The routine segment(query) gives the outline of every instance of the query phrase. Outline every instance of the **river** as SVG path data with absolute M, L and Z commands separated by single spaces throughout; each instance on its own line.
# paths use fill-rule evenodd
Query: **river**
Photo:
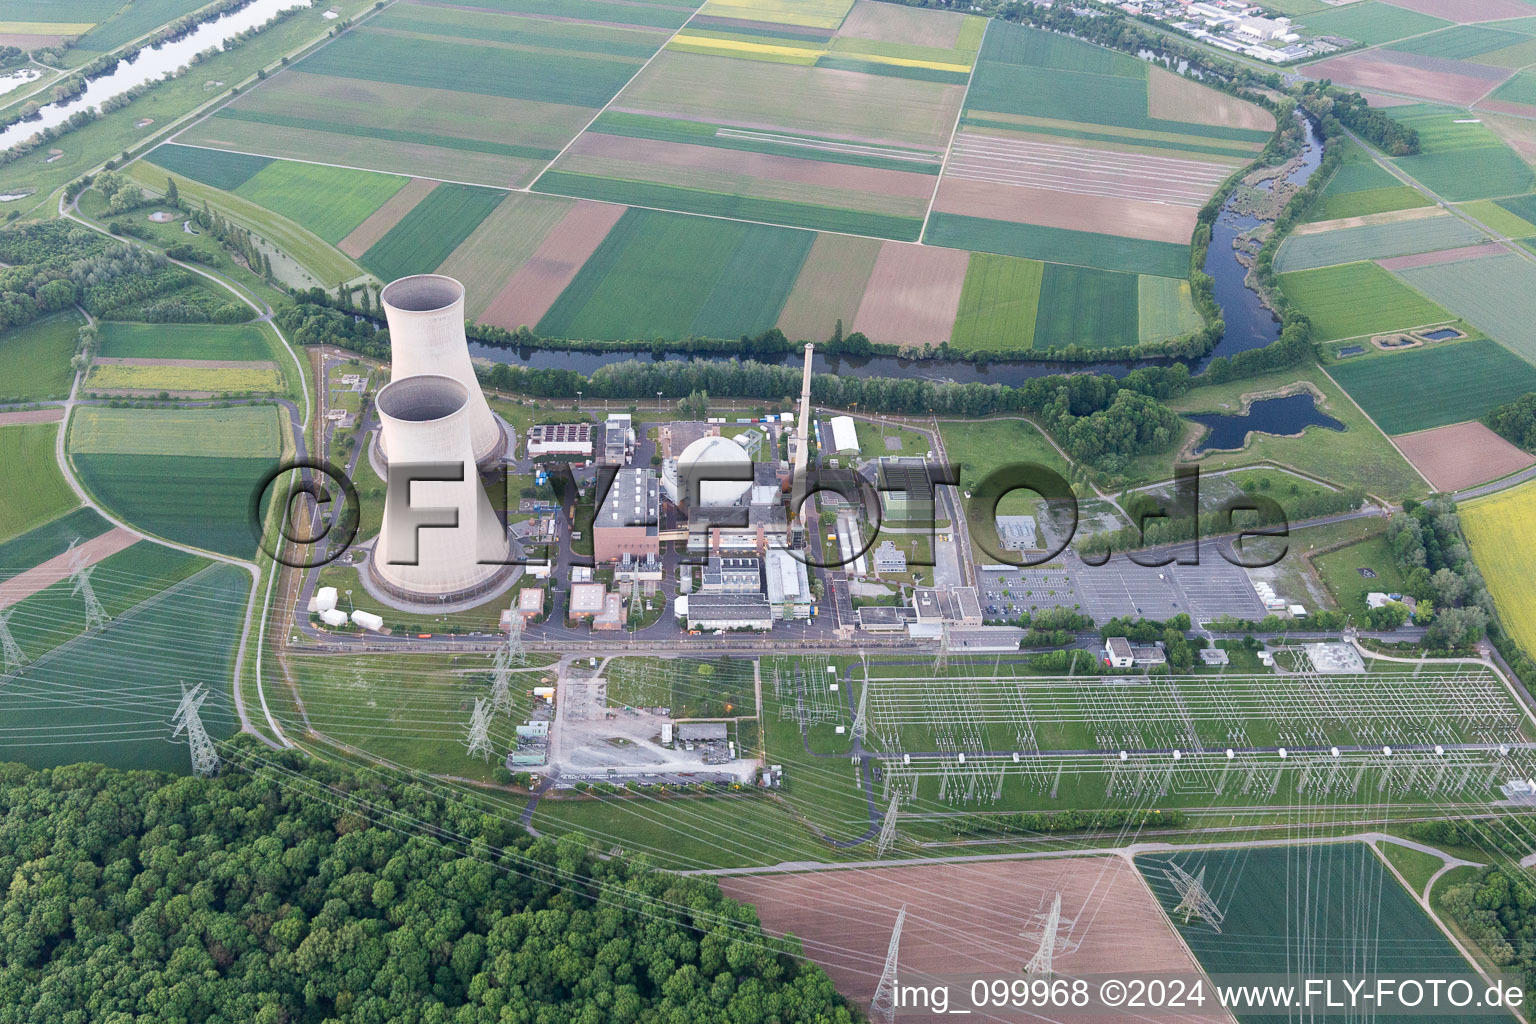
M 1252 216 L 1238 212 L 1236 194 L 1223 209 L 1215 225 L 1204 270 L 1214 278 L 1214 298 L 1223 311 L 1227 331 L 1210 354 L 1189 363 L 1192 374 L 1200 372 L 1214 358 L 1268 345 L 1280 336 L 1280 322 L 1245 283 L 1248 271 L 1238 260 L 1232 242 L 1237 235 L 1261 223 Z M 1087 372 L 1124 376 L 1138 367 L 1171 364 L 1171 359 L 1094 363 L 1049 361 L 995 361 L 979 364 L 961 360 L 907 359 L 891 356 L 863 358 L 829 357 L 817 352 L 813 364 L 814 372 L 896 378 L 918 378 L 944 382 L 1016 384 L 1034 378 L 1062 373 Z M 537 369 L 567 369 L 589 374 L 603 366 L 653 357 L 649 352 L 596 352 L 550 349 L 507 349 L 471 342 L 471 355 L 486 360 Z M 1306 148 L 1299 163 L 1283 180 L 1303 186 L 1320 165 L 1324 143 L 1318 127 L 1308 120 Z M 673 351 L 665 359 L 732 361 L 737 357 L 727 353 L 689 353 Z M 799 353 L 787 353 L 765 362 L 799 365 Z M 1259 187 L 1267 191 L 1277 184 L 1272 180 Z
M 78 110 L 96 106 L 137 86 L 189 65 L 192 57 L 249 29 L 264 24 L 275 15 L 291 8 L 313 6 L 313 0 L 254 0 L 247 6 L 199 26 L 186 35 L 155 48 L 145 48 L 131 61 L 122 61 L 111 73 L 92 80 L 81 94 L 64 101 L 45 104 L 35 115 L 0 131 L 0 150 L 8 149 L 40 131 L 61 124 Z

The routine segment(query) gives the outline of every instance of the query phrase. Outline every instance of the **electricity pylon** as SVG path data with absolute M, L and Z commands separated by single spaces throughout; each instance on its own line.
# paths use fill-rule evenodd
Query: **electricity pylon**
M 1190 876 L 1185 870 L 1170 862 L 1164 873 L 1182 900 L 1172 911 L 1173 916 L 1183 912 L 1184 923 L 1188 924 L 1191 918 L 1197 916 L 1203 919 L 1215 932 L 1220 933 L 1224 914 L 1215 904 L 1204 886 L 1204 868 L 1195 876 Z
M 200 719 L 199 709 L 208 697 L 201 683 L 188 692 L 183 682 L 183 694 L 172 720 L 174 725 L 173 738 L 185 731 L 189 742 L 192 770 L 196 775 L 211 776 L 217 772 L 219 760 L 216 750 Z
M 867 737 L 868 727 L 867 706 L 870 681 L 866 673 L 861 689 L 857 712 L 851 730 L 854 743 L 862 744 Z
M 8 625 L 9 613 L 0 610 L 0 648 L 3 652 L 5 671 L 7 675 L 18 672 L 28 664 L 29 660 L 12 636 Z
M 1053 959 L 1058 947 L 1058 940 L 1061 924 L 1061 895 L 1057 893 L 1040 933 L 1030 932 L 1020 933 L 1022 938 L 1039 938 L 1040 943 L 1037 951 L 1024 967 L 1024 974 L 1028 976 L 1039 976 L 1048 978 L 1053 975 Z M 1064 948 L 1063 952 L 1071 951 Z
M 899 943 L 907 907 L 903 904 L 896 919 L 889 944 L 885 965 L 874 996 L 870 1005 L 870 1019 L 877 1024 L 894 1024 L 895 1012 L 895 996 L 899 947 Z
M 899 795 L 894 793 L 884 818 L 881 830 L 877 840 L 877 859 L 882 858 L 894 843 L 896 836 L 897 814 Z
M 110 620 L 94 591 L 90 579 L 94 566 L 85 566 L 83 553 L 76 550 L 76 541 L 71 543 L 67 553 L 69 557 L 70 575 L 74 584 L 72 593 L 82 595 L 85 606 L 85 628 L 87 632 L 94 628 L 104 627 Z
M 486 698 L 477 698 L 467 734 L 467 754 L 472 757 L 478 755 L 488 762 L 494 750 L 488 735 L 491 718 L 490 706 Z

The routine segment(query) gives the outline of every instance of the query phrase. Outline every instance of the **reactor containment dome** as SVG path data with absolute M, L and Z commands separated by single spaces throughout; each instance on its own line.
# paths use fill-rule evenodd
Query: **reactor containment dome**
M 719 436 L 705 436 L 689 444 L 677 458 L 675 474 L 668 473 L 669 495 L 676 504 L 686 504 L 696 500 L 701 507 L 734 506 L 751 489 L 753 478 L 752 462 L 745 450 L 733 440 Z
M 423 375 L 443 375 L 458 381 L 468 391 L 467 416 L 474 459 L 478 466 L 489 468 L 499 463 L 507 445 L 503 429 L 483 396 L 468 352 L 464 315 L 465 289 L 459 281 L 447 276 L 426 274 L 400 278 L 383 287 L 380 297 L 390 330 L 392 382 Z M 386 431 L 381 450 L 386 458 L 394 458 Z
M 507 531 L 488 500 L 476 469 L 472 441 L 474 406 L 471 399 L 480 395 L 449 375 L 425 374 L 394 380 L 378 392 L 376 406 L 391 459 L 382 527 L 368 564 L 372 579 L 390 595 L 407 601 L 443 603 L 494 593 L 513 579 Z

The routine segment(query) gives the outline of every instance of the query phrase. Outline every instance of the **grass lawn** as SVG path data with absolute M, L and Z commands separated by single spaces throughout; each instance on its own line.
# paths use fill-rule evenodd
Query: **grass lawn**
M 997 561 L 981 545 L 999 549 L 993 513 L 1000 515 L 1033 514 L 1039 497 L 1030 491 L 1016 490 L 1000 496 L 981 486 L 990 474 L 1006 466 L 1028 463 L 1042 465 L 1067 478 L 1071 467 L 1036 427 L 1026 420 L 940 421 L 946 452 L 959 471 L 960 486 L 967 513 L 974 558 L 981 562 Z M 968 501 L 963 496 L 967 491 L 972 496 Z
M 1329 372 L 1386 433 L 1395 435 L 1483 417 L 1488 411 L 1536 389 L 1536 369 L 1493 340 L 1479 339 L 1460 343 L 1444 343 L 1398 352 L 1355 357 L 1329 367 Z M 1425 402 L 1422 389 L 1425 381 L 1434 381 L 1434 402 Z
M 55 457 L 55 444 L 59 423 L 38 423 L 0 427 L 0 463 L 6 467 L 6 486 L 0 489 L 0 540 L 15 537 L 57 517 L 78 504 L 78 500 L 59 470 Z
M 608 664 L 608 699 L 610 704 L 645 708 L 667 707 L 674 718 L 720 718 L 755 714 L 755 704 L 752 662 L 740 659 L 684 659 L 618 658 Z
M 72 309 L 32 323 L 0 332 L 0 364 L 5 367 L 4 381 L 0 385 L 0 401 L 26 402 L 67 397 L 73 377 L 70 361 L 76 349 L 79 327 L 85 322 L 80 314 Z
M 931 446 L 927 435 L 888 422 L 882 423 L 867 422 L 861 419 L 854 422 L 860 446 L 860 455 L 867 458 L 906 456 L 913 457 L 925 457 Z
M 1451 313 L 1401 283 L 1387 271 L 1369 261 L 1284 274 L 1279 279 L 1282 290 L 1297 307 L 1311 318 L 1316 339 L 1322 341 L 1343 339 L 1446 322 L 1456 319 Z
M 1357 617 L 1363 616 L 1367 608 L 1365 597 L 1368 592 L 1401 593 L 1404 583 L 1392 554 L 1390 543 L 1384 531 L 1360 542 L 1315 558 L 1313 563 L 1340 610 Z M 1377 574 L 1373 579 L 1360 575 L 1359 568 L 1369 568 Z
M 1195 389 L 1169 404 L 1179 413 L 1237 413 L 1244 395 L 1267 395 L 1300 381 L 1308 381 L 1325 396 L 1318 409 L 1346 424 L 1344 433 L 1317 427 L 1307 429 L 1299 439 L 1257 434 L 1242 451 L 1208 453 L 1195 463 L 1207 470 L 1242 467 L 1267 459 L 1343 486 L 1360 486 L 1372 494 L 1392 498 L 1424 496 L 1429 488 L 1386 437 L 1358 410 L 1339 387 L 1314 365 L 1279 371 L 1261 377 Z M 1171 467 L 1168 455 L 1141 457 L 1132 464 L 1133 482 L 1169 479 Z
M 1407 882 L 1410 890 L 1416 896 L 1421 895 L 1432 876 L 1444 866 L 1444 861 L 1440 857 L 1391 842 L 1382 842 L 1377 844 L 1377 848 Z

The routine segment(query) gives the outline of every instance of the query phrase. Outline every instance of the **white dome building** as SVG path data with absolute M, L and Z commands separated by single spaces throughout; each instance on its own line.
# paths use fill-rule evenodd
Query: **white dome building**
M 752 462 L 745 450 L 733 440 L 719 436 L 707 436 L 690 443 L 676 459 L 664 466 L 663 483 L 670 499 L 677 505 L 690 503 L 697 485 L 700 507 L 730 506 L 737 503 L 751 490 L 753 479 Z

